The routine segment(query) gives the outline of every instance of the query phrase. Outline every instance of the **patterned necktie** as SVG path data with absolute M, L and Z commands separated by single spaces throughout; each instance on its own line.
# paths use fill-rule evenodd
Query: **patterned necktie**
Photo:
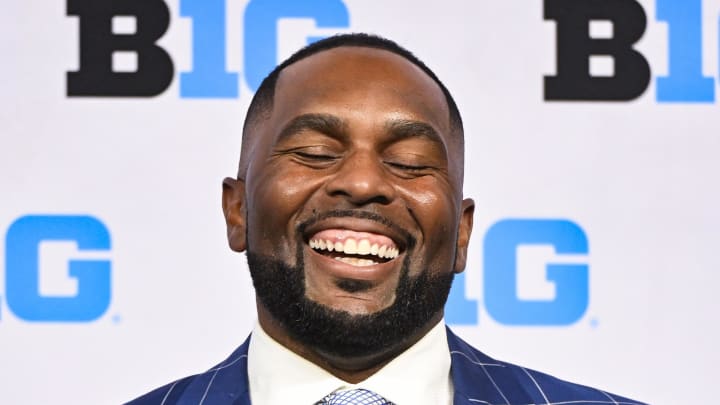
M 355 389 L 353 390 L 335 392 L 330 394 L 317 403 L 316 405 L 395 405 L 381 396 L 371 391 L 363 389 Z

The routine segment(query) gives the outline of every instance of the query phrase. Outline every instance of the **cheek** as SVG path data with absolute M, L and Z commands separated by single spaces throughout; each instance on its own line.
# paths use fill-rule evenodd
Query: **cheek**
M 291 171 L 271 165 L 263 170 L 264 175 L 257 178 L 252 182 L 250 192 L 253 197 L 248 203 L 248 235 L 250 248 L 254 250 L 281 256 L 289 263 L 293 262 L 297 247 L 295 245 L 297 218 L 302 211 L 307 201 L 317 188 L 317 182 L 310 177 L 296 170 Z
M 418 240 L 418 248 L 423 251 L 424 261 L 432 268 L 437 268 L 441 269 L 447 267 L 450 272 L 454 258 L 458 219 L 458 204 L 454 200 L 452 191 L 447 187 L 443 187 L 436 181 L 429 179 L 415 185 L 412 189 L 408 189 L 408 208 L 419 226 L 422 236 L 422 240 Z

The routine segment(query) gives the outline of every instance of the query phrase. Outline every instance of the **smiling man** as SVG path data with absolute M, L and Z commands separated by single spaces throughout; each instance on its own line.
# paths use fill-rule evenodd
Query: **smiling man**
M 429 404 L 637 404 L 633 401 L 598 390 L 561 381 L 548 375 L 491 359 L 465 343 L 443 326 L 443 308 L 455 273 L 464 271 L 475 203 L 462 195 L 464 146 L 462 122 L 452 97 L 436 76 L 417 58 L 391 41 L 361 33 L 329 38 L 307 46 L 275 69 L 264 81 L 253 99 L 246 117 L 238 176 L 223 182 L 223 204 L 230 248 L 246 253 L 257 297 L 258 324 L 250 338 L 225 361 L 204 373 L 176 381 L 135 400 L 132 404 Z

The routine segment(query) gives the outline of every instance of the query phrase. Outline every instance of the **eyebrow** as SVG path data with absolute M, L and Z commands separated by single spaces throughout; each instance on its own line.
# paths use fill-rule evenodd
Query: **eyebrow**
M 315 113 L 306 113 L 298 116 L 294 118 L 284 126 L 280 133 L 277 141 L 280 142 L 306 130 L 316 131 L 341 140 L 348 138 L 349 135 L 346 122 L 340 118 L 331 114 Z M 400 119 L 394 119 L 385 123 L 385 130 L 388 136 L 387 143 L 392 143 L 406 139 L 419 137 L 424 138 L 440 146 L 447 154 L 447 148 L 442 138 L 432 125 L 423 122 L 414 120 Z
M 335 138 L 342 138 L 346 137 L 347 127 L 344 121 L 338 117 L 328 114 L 309 113 L 297 116 L 284 126 L 279 135 L 278 141 L 284 140 L 306 130 L 310 130 L 315 131 L 329 135 Z
M 397 119 L 391 121 L 386 124 L 386 130 L 390 137 L 388 141 L 390 143 L 399 141 L 404 139 L 420 137 L 428 140 L 441 146 L 445 151 L 446 149 L 445 142 L 443 142 L 442 138 L 435 128 L 424 122 L 412 120 Z

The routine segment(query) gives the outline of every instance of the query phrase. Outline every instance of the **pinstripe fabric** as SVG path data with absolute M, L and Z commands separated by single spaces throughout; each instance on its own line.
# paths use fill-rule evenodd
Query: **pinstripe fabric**
M 451 372 L 454 388 L 454 405 L 643 405 L 644 404 L 597 389 L 567 382 L 546 374 L 490 358 L 463 341 L 448 329 L 448 343 L 452 359 Z M 227 359 L 204 373 L 182 379 L 159 388 L 128 403 L 130 405 L 250 405 L 247 372 L 247 359 L 248 339 Z M 258 405 L 277 405 L 275 404 L 254 404 Z

